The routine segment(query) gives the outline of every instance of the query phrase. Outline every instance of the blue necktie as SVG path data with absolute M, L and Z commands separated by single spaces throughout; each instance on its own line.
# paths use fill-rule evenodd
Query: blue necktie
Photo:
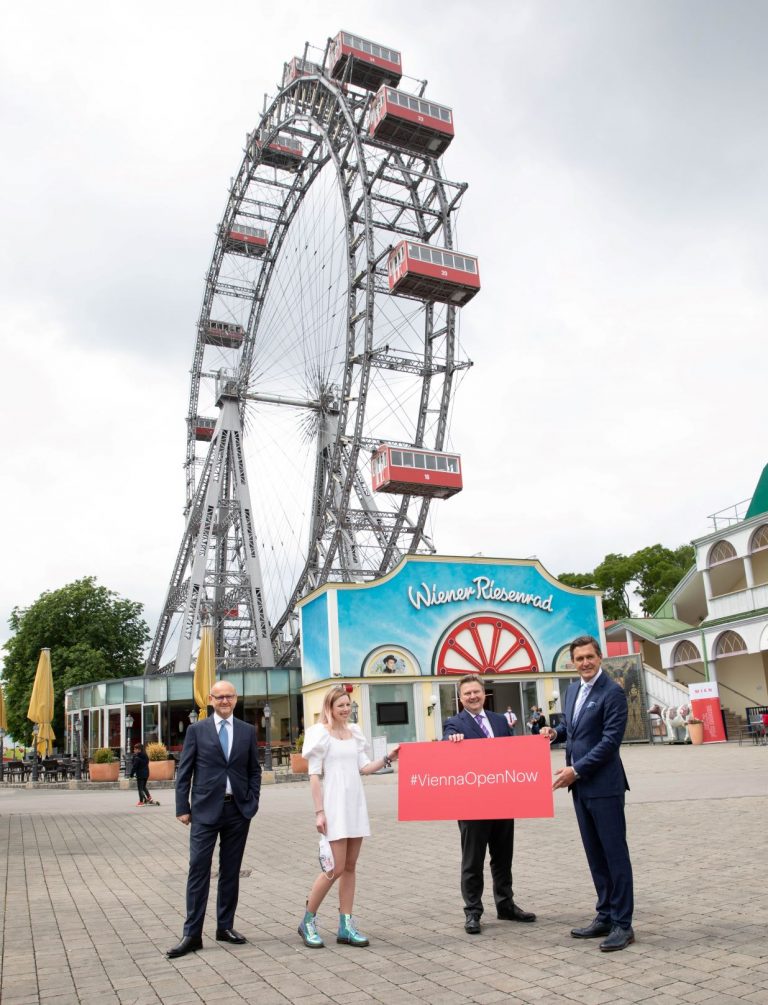
M 220 724 L 219 734 L 220 744 L 226 760 L 228 761 L 229 747 L 229 743 L 228 728 L 225 720 L 223 720 Z

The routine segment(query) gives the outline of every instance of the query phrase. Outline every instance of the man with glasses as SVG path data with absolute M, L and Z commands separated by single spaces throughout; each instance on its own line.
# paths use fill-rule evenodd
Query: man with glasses
M 219 839 L 219 869 L 216 940 L 241 946 L 247 940 L 233 928 L 239 893 L 239 875 L 251 820 L 258 810 L 261 779 L 255 728 L 233 717 L 238 695 L 230 682 L 220 680 L 211 689 L 209 700 L 215 709 L 212 716 L 201 719 L 187 730 L 176 778 L 176 817 L 183 825 L 190 825 L 190 858 L 186 899 L 186 918 L 181 942 L 166 952 L 169 958 L 177 958 L 202 948 L 202 932 L 209 891 L 211 866 L 215 843 Z

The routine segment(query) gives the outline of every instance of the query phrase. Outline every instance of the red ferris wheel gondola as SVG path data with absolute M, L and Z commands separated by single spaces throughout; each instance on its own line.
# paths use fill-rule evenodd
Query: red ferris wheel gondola
M 413 448 L 394 447 L 383 443 L 377 448 L 372 457 L 372 488 L 377 492 L 426 496 L 437 498 L 447 498 L 461 491 L 463 486 L 460 455 Z

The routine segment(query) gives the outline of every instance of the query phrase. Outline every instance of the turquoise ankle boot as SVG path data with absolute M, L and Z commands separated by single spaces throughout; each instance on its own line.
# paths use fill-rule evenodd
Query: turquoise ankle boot
M 305 945 L 310 948 L 320 948 L 324 947 L 324 942 L 317 932 L 315 920 L 316 915 L 306 910 L 303 920 L 298 927 L 298 931 Z
M 337 943 L 341 943 L 359 947 L 365 947 L 369 946 L 369 939 L 357 931 L 353 924 L 351 914 L 339 914 L 339 927 L 337 935 Z

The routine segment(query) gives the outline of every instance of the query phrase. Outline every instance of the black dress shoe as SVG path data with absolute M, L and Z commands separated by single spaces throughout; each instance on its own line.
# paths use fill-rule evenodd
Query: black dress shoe
M 469 934 L 480 934 L 481 930 L 480 919 L 478 915 L 474 914 L 467 914 L 465 922 L 465 931 Z
M 238 945 L 242 945 L 247 943 L 247 939 L 242 935 L 233 929 L 216 929 L 216 940 L 222 942 Z
M 612 927 L 610 920 L 602 920 L 597 915 L 588 926 L 580 928 L 575 928 L 571 930 L 571 936 L 578 939 L 587 939 L 605 936 L 610 934 Z
M 612 927 L 611 931 L 607 939 L 599 945 L 599 949 L 604 952 L 609 952 L 622 950 L 636 941 L 631 927 L 624 929 L 617 925 Z
M 167 951 L 166 956 L 171 959 L 179 958 L 191 952 L 195 952 L 203 948 L 202 939 L 200 936 L 184 936 L 178 944 Z
M 535 913 L 525 911 L 513 902 L 497 905 L 497 918 L 501 920 L 505 920 L 532 923 L 536 921 L 536 917 Z

